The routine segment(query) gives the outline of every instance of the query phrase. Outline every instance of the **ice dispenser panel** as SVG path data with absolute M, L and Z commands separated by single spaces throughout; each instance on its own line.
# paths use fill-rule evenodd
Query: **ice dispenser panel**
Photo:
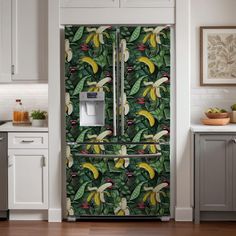
M 81 92 L 80 95 L 80 126 L 104 126 L 105 122 L 105 96 L 104 92 Z

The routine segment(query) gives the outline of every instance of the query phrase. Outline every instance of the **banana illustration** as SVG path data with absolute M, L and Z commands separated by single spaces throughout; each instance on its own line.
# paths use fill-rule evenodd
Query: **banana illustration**
M 119 168 L 123 167 L 125 160 L 124 159 L 120 159 L 116 162 L 115 167 L 115 168 L 119 169 Z
M 98 70 L 98 66 L 96 62 L 90 57 L 83 57 L 82 60 L 82 62 L 85 62 L 89 64 L 92 68 L 94 74 L 96 74 Z
M 150 39 L 150 43 L 153 48 L 155 48 L 157 45 L 156 41 L 156 37 L 155 34 L 151 34 Z
M 81 167 L 89 169 L 93 174 L 95 180 L 96 179 L 99 177 L 99 173 L 97 169 L 93 164 L 89 163 L 85 163 L 81 165 L 83 166 Z
M 87 202 L 90 202 L 94 196 L 95 194 L 95 192 L 91 192 L 88 196 L 87 198 Z
M 146 193 L 145 194 L 143 198 L 143 202 L 147 201 L 148 197 L 150 197 L 151 193 L 150 191 Z
M 101 203 L 100 196 L 99 192 L 96 192 L 94 196 L 94 201 L 97 206 L 100 206 Z
M 151 127 L 155 124 L 155 120 L 152 114 L 149 112 L 145 110 L 141 110 L 136 114 L 141 115 L 145 117 L 149 120 L 149 123 Z
M 155 206 L 156 204 L 156 197 L 155 192 L 152 192 L 150 195 L 150 201 L 151 205 Z
M 154 169 L 148 164 L 143 162 L 138 164 L 139 168 L 143 168 L 144 169 L 149 173 L 150 179 L 153 179 L 155 177 L 155 173 Z
M 145 64 L 149 67 L 149 70 L 151 74 L 154 73 L 155 69 L 155 65 L 154 64 L 149 58 L 145 57 L 141 57 L 137 60 L 140 62 L 143 62 Z
M 88 44 L 94 36 L 95 34 L 96 33 L 91 33 L 91 35 L 90 33 L 86 39 L 86 42 L 84 43 Z
M 93 40 L 95 47 L 97 47 L 98 48 L 100 44 L 99 39 L 99 34 L 95 34 L 94 38 L 93 36 Z
M 156 92 L 155 94 L 156 89 L 154 87 L 152 88 L 151 88 L 150 92 L 150 96 L 153 101 L 156 101 Z

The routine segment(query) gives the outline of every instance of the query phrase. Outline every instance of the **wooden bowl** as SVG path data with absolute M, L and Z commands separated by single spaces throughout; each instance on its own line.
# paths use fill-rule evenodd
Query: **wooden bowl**
M 205 113 L 206 116 L 210 119 L 215 119 L 228 118 L 229 117 L 229 113 L 227 112 L 223 112 L 225 113 Z
M 229 124 L 230 120 L 230 118 L 226 118 L 214 119 L 209 119 L 205 118 L 207 119 L 201 119 L 202 124 L 207 125 L 211 125 L 216 126 L 225 125 Z

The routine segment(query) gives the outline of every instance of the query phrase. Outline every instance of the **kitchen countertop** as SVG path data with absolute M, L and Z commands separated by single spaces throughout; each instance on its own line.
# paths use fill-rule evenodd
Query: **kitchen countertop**
M 13 125 L 12 122 L 6 122 L 5 124 L 1 125 L 0 126 L 0 132 L 48 132 L 48 127 L 44 126 L 46 127 L 39 127 L 25 126 Z
M 191 131 L 195 133 L 196 132 L 207 132 L 205 133 L 210 132 L 236 132 L 236 124 L 230 124 L 222 126 L 214 126 L 199 124 L 191 124 Z

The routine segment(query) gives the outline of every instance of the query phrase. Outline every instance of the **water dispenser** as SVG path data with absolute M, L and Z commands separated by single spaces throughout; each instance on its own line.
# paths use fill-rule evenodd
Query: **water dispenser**
M 81 92 L 80 95 L 80 126 L 104 126 L 105 122 L 105 93 L 103 92 Z

